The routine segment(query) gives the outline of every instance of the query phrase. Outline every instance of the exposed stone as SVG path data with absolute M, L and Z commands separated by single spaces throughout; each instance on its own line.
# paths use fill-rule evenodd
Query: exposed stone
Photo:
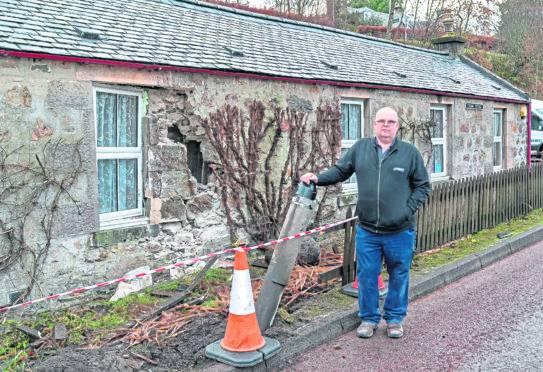
M 288 106 L 295 109 L 296 111 L 309 113 L 313 112 L 313 107 L 310 101 L 306 99 L 300 97 L 294 96 L 290 96 L 287 100 Z
M 226 247 L 231 245 L 231 241 L 230 234 L 228 227 L 224 225 L 216 225 L 206 230 L 199 236 L 199 240 L 203 243 L 204 248 L 204 252 L 201 253 L 205 254 L 208 252 L 213 252 L 222 250 Z
M 159 186 L 159 190 L 152 190 L 153 194 L 154 195 L 160 191 L 160 198 L 170 198 L 178 196 L 184 199 L 188 199 L 192 197 L 197 189 L 197 184 L 194 179 L 190 177 L 186 171 L 172 171 L 168 172 L 150 172 L 150 179 L 156 178 L 160 179 L 160 182 L 156 181 L 156 185 Z
M 188 231 L 181 231 L 175 235 L 174 240 L 177 243 L 183 244 L 190 243 L 194 241 L 194 236 L 192 232 Z
M 37 121 L 36 128 L 33 130 L 31 138 L 34 142 L 44 137 L 47 137 L 52 135 L 54 130 L 50 127 L 45 127 L 44 123 L 40 120 L 38 119 Z
M 138 287 L 134 285 L 124 282 L 120 282 L 118 285 L 117 289 L 113 296 L 109 300 L 110 302 L 114 302 L 129 295 L 138 291 Z
M 89 250 L 85 251 L 84 256 L 85 262 L 93 263 L 97 262 L 101 262 L 105 260 L 108 256 L 108 253 L 99 249 L 92 249 L 94 250 Z
M 163 221 L 174 220 L 185 222 L 187 221 L 186 211 L 186 207 L 184 202 L 181 197 L 175 197 L 171 198 L 163 199 L 161 210 L 162 219 Z
M 216 194 L 206 191 L 193 197 L 187 204 L 187 217 L 191 219 L 195 218 L 197 214 L 207 211 L 211 210 L 214 206 L 214 196 L 218 197 Z
M 140 267 L 145 265 L 145 259 L 138 255 L 133 257 L 128 255 L 124 251 L 124 255 L 120 255 L 120 259 L 106 274 L 107 280 L 112 280 L 117 279 L 124 276 L 127 270 L 129 270 Z
M 15 86 L 11 89 L 7 90 L 4 96 L 3 100 L 6 105 L 14 107 L 30 107 L 32 103 L 32 96 L 28 88 L 24 86 Z
M 200 214 L 196 215 L 196 217 L 194 221 L 194 225 L 195 227 L 204 228 L 222 223 L 223 221 L 217 214 L 211 213 L 208 214 Z
M 146 275 L 141 277 L 128 280 L 124 282 L 120 282 L 117 290 L 110 300 L 111 301 L 115 301 L 121 298 L 128 296 L 129 294 L 151 286 L 153 283 L 152 275 Z M 150 270 L 148 266 L 142 266 L 127 273 L 122 277 L 126 277 L 139 274 Z
M 161 224 L 161 231 L 167 234 L 176 236 L 182 229 L 183 228 L 181 223 L 177 222 L 172 222 L 170 223 L 165 223 Z
M 307 238 L 302 238 L 300 245 L 300 251 L 299 249 L 298 259 L 310 265 L 316 265 L 319 263 L 321 251 L 319 246 L 314 239 L 310 237 L 305 237 Z
M 55 343 L 62 340 L 66 339 L 67 335 L 66 328 L 64 324 L 62 323 L 56 323 L 53 328 L 52 336 Z
M 149 171 L 186 171 L 187 155 L 187 150 L 185 146 L 180 144 L 181 145 L 164 145 L 151 147 L 149 150 Z

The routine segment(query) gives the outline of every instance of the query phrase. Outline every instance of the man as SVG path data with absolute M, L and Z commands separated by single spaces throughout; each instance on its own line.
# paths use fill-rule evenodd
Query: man
M 358 188 L 358 198 L 356 210 L 358 221 L 356 242 L 359 313 L 361 324 L 357 330 L 357 336 L 365 338 L 371 337 L 382 318 L 387 322 L 387 335 L 392 338 L 401 338 L 403 334 L 402 320 L 406 315 L 408 300 L 409 274 L 415 240 L 415 213 L 428 197 L 431 188 L 427 171 L 420 152 L 412 145 L 395 138 L 399 126 L 397 113 L 392 107 L 384 107 L 377 112 L 373 123 L 375 138 L 364 138 L 357 141 L 335 166 L 320 174 L 306 173 L 300 179 L 307 184 L 311 181 L 322 187 L 347 180 L 352 174 L 356 173 Z M 389 273 L 389 290 L 384 303 L 383 314 L 379 311 L 378 275 L 381 271 L 383 256 Z

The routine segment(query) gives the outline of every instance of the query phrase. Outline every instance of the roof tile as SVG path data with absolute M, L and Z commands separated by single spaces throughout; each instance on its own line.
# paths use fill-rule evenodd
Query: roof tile
M 0 0 L 0 9 L 7 10 L 0 14 L 0 49 L 15 50 L 90 58 L 97 58 L 145 63 L 243 72 L 301 79 L 313 79 L 362 84 L 404 87 L 495 98 L 524 101 L 528 98 L 523 92 L 474 64 L 462 59 L 453 59 L 444 53 L 427 50 L 325 27 L 276 18 L 189 0 L 28 0 L 22 1 Z M 74 26 L 96 30 L 104 37 L 98 41 L 87 41 L 77 36 Z M 243 57 L 235 56 L 224 50 L 226 46 L 243 52 Z M 338 66 L 337 70 L 327 67 L 322 61 Z M 401 77 L 393 71 L 406 75 Z

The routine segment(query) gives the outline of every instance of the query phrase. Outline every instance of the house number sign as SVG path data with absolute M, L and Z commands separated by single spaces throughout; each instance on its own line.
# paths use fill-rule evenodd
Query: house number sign
M 465 107 L 467 108 L 465 109 L 479 110 L 483 110 L 483 106 L 482 104 L 466 103 Z

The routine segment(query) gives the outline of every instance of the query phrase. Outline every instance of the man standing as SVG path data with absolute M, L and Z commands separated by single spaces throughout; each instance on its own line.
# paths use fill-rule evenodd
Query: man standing
M 413 145 L 395 138 L 399 126 L 397 113 L 392 107 L 384 107 L 377 112 L 373 125 L 376 137 L 359 139 L 352 147 L 333 167 L 317 175 L 310 173 L 304 174 L 300 179 L 307 184 L 311 181 L 322 187 L 347 180 L 355 172 L 358 186 L 358 198 L 356 210 L 358 218 L 356 242 L 359 314 L 362 323 L 357 330 L 358 337 L 368 338 L 372 336 L 382 317 L 387 322 L 387 335 L 392 338 L 401 338 L 403 334 L 402 320 L 406 315 L 408 303 L 409 275 L 415 240 L 415 213 L 428 197 L 431 188 L 427 171 L 420 153 Z M 381 271 L 383 256 L 389 273 L 389 288 L 382 315 L 379 310 L 378 276 Z

